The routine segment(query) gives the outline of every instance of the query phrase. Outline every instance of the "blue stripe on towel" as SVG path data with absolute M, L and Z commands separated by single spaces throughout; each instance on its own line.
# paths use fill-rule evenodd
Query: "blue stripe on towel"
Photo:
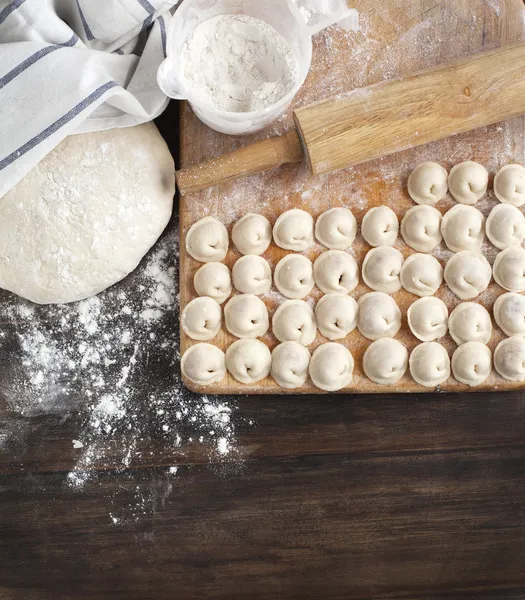
M 142 33 L 150 27 L 154 19 L 154 15 L 152 14 L 150 14 L 145 20 L 143 23 L 140 33 Z
M 0 24 L 13 12 L 21 5 L 26 1 L 24 0 L 13 0 L 7 7 L 0 12 Z
M 166 24 L 164 18 L 165 17 L 159 17 L 158 20 L 160 25 L 161 33 L 161 38 L 162 42 L 163 52 L 165 59 L 167 56 L 167 43 Z
M 85 18 L 81 7 L 80 5 L 80 1 L 76 0 L 76 2 L 78 9 L 80 17 L 86 36 L 87 40 L 91 41 L 95 39 L 94 35 L 93 35 Z
M 150 14 L 154 14 L 155 10 L 154 6 L 148 1 L 150 0 L 137 0 L 137 2 Z

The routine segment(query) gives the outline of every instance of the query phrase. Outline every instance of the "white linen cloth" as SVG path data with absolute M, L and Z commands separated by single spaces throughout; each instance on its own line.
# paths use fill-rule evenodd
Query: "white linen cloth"
M 0 198 L 15 185 L 45 156 L 69 134 L 136 125 L 153 119 L 163 111 L 169 101 L 156 84 L 156 75 L 158 67 L 166 55 L 166 31 L 171 18 L 170 9 L 179 2 L 172 0 L 0 0 Z

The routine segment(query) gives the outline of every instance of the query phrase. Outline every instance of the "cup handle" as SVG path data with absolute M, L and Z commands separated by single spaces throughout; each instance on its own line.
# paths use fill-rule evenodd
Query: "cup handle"
M 180 100 L 185 100 L 186 96 L 181 92 L 180 83 L 175 74 L 174 64 L 172 60 L 169 56 L 159 66 L 157 74 L 157 81 L 160 88 L 165 95 L 173 99 Z

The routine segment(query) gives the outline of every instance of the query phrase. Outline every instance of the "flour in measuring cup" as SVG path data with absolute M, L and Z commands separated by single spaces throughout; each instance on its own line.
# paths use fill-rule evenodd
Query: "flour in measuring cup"
M 291 48 L 282 35 L 271 26 L 263 21 L 246 15 L 219 15 L 200 23 L 190 35 L 184 46 L 181 56 L 181 64 L 185 85 L 195 97 L 196 101 L 216 110 L 231 112 L 249 112 L 264 109 L 274 104 L 284 97 L 293 87 L 297 77 L 297 64 Z

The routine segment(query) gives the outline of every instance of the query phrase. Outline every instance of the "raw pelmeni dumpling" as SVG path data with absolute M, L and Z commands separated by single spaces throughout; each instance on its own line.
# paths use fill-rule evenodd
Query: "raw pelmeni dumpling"
M 450 172 L 448 184 L 450 192 L 457 202 L 462 204 L 473 205 L 485 195 L 488 187 L 489 175 L 485 167 L 473 161 L 467 161 L 453 167 Z
M 345 252 L 337 250 L 332 250 L 323 253 L 316 259 L 313 269 L 315 283 L 320 290 L 326 294 L 333 293 L 349 293 L 359 284 L 359 271 L 358 266 L 354 258 L 349 254 Z
M 442 220 L 441 229 L 442 235 L 448 248 L 453 252 L 459 252 L 465 250 L 479 252 L 482 245 L 485 233 L 485 219 L 482 213 L 472 206 L 464 205 L 459 204 L 453 207 L 445 214 Z
M 487 219 L 486 226 L 487 237 L 494 246 L 501 250 L 514 245 L 519 246 L 525 238 L 525 217 L 519 209 L 509 204 L 498 204 L 492 210 Z
M 317 348 L 313 354 L 310 362 L 309 369 L 310 376 L 315 386 L 325 391 L 337 391 L 346 387 L 351 383 L 353 375 L 354 361 L 352 354 L 348 349 L 340 344 L 331 342 L 322 345 Z
M 274 225 L 273 236 L 275 243 L 281 248 L 298 252 L 302 252 L 306 250 L 313 244 L 314 238 L 314 221 L 312 216 L 308 213 L 300 209 L 292 209 L 281 214 Z
M 419 345 L 412 351 L 409 362 L 411 375 L 416 382 L 425 387 L 433 388 L 445 382 L 450 377 L 450 360 L 447 352 L 443 346 L 436 342 L 427 342 Z
M 401 289 L 400 273 L 404 260 L 403 255 L 397 250 L 389 246 L 380 246 L 369 251 L 365 258 L 362 271 L 363 279 L 367 286 L 372 289 L 390 294 L 397 292 Z
M 204 386 L 222 381 L 226 377 L 225 355 L 223 351 L 212 345 L 204 343 L 200 343 L 190 347 L 184 354 L 181 360 L 181 369 L 183 377 L 198 385 Z
M 449 331 L 451 336 L 458 345 L 471 341 L 476 341 L 486 345 L 490 341 L 492 334 L 492 324 L 490 315 L 486 309 L 479 304 L 471 302 L 465 302 L 458 305 L 451 313 L 449 319 Z
M 228 331 L 233 335 L 239 338 L 254 338 L 261 337 L 269 330 L 269 319 L 267 307 L 257 296 L 249 294 L 244 294 L 235 296 L 229 300 L 224 309 L 225 324 Z
M 495 281 L 502 287 L 508 291 L 519 292 L 525 291 L 525 249 L 520 246 L 510 246 L 497 255 L 493 268 Z
M 230 270 L 225 264 L 217 262 L 212 262 L 204 264 L 196 273 L 194 279 L 194 286 L 196 291 L 199 296 L 207 296 L 212 298 L 220 304 L 226 301 L 232 293 L 232 286 Z
M 421 298 L 411 305 L 407 312 L 408 323 L 411 330 L 415 337 L 422 341 L 427 342 L 433 341 L 445 336 L 448 330 L 448 310 L 444 302 L 434 296 Z
M 281 259 L 277 265 L 274 274 L 274 283 L 278 290 L 286 297 L 292 299 L 301 299 L 307 296 L 312 290 L 314 286 L 313 269 L 311 261 L 302 255 L 290 254 Z
M 200 262 L 220 262 L 225 259 L 229 246 L 229 239 L 227 229 L 223 224 L 213 217 L 206 217 L 191 226 L 186 236 L 186 250 L 194 259 Z
M 441 230 L 441 224 L 442 216 L 440 211 L 431 206 L 420 205 L 412 208 L 407 211 L 401 223 L 401 234 L 406 244 L 417 251 L 426 253 L 430 252 L 440 244 L 442 239 Z
M 492 276 L 492 270 L 488 261 L 481 253 L 468 251 L 461 251 L 450 258 L 446 264 L 444 274 L 445 280 L 450 289 L 461 299 L 465 300 L 475 298 L 488 287 Z
M 299 388 L 305 384 L 308 374 L 308 369 L 311 357 L 309 352 L 305 346 L 296 342 L 284 342 L 276 347 L 272 353 L 272 361 L 271 374 L 273 378 L 280 387 L 286 389 L 295 389 Z
M 235 224 L 232 230 L 232 241 L 239 252 L 244 255 L 261 255 L 267 250 L 272 240 L 272 229 L 268 220 L 262 215 L 252 213 L 248 213 Z
M 429 205 L 433 206 L 445 196 L 448 190 L 448 173 L 442 166 L 434 162 L 426 162 L 417 166 L 408 178 L 408 192 L 412 199 L 417 203 L 423 205 Z
M 345 294 L 329 294 L 322 297 L 317 304 L 315 311 L 317 326 L 322 335 L 331 341 L 335 340 L 342 339 L 355 329 L 357 325 L 358 305 L 356 301 L 350 296 Z
M 222 319 L 222 311 L 220 305 L 213 299 L 209 297 L 200 297 L 193 300 L 186 305 L 182 313 L 181 320 L 181 324 L 184 331 L 191 339 L 202 341 L 209 341 L 217 335 L 221 327 Z
M 307 346 L 313 342 L 317 333 L 317 327 L 316 320 L 313 309 L 307 303 L 302 300 L 289 300 L 281 304 L 275 313 L 272 320 L 272 329 L 275 336 L 280 342 L 294 341 Z
M 264 294 L 270 291 L 272 282 L 271 268 L 267 261 L 262 257 L 255 255 L 246 255 L 235 262 L 232 271 L 232 275 L 234 287 L 240 292 L 246 294 L 253 294 L 257 295 Z
M 432 256 L 425 254 L 415 254 L 408 257 L 405 261 L 402 268 L 400 277 L 402 286 L 406 291 L 421 297 L 434 295 L 441 285 L 443 280 L 443 269 L 438 261 Z
M 381 338 L 372 343 L 365 352 L 363 360 L 363 369 L 368 378 L 377 383 L 383 385 L 394 385 L 402 378 L 406 371 L 408 366 L 408 352 L 405 346 L 396 340 L 388 338 Z
M 246 384 L 253 384 L 267 377 L 270 373 L 272 360 L 270 351 L 264 343 L 255 339 L 241 339 L 232 344 L 226 351 L 226 365 L 227 369 L 234 378 L 241 383 Z
M 525 297 L 520 294 L 513 292 L 508 292 L 498 297 L 494 305 L 493 311 L 496 322 L 505 334 L 510 337 L 515 336 L 525 336 Z
M 361 227 L 361 232 L 366 242 L 373 247 L 384 246 L 392 246 L 397 239 L 399 230 L 399 222 L 395 213 L 388 206 L 378 206 L 370 209 L 366 214 L 363 219 Z
M 453 374 L 456 380 L 471 387 L 475 387 L 481 384 L 490 376 L 492 369 L 492 355 L 490 349 L 485 345 L 479 342 L 471 341 L 459 346 L 454 352 L 451 363 Z
M 499 343 L 494 353 L 494 365 L 497 372 L 506 380 L 518 382 L 525 381 L 525 339 L 522 337 L 515 336 L 506 339 Z
M 494 181 L 494 191 L 496 196 L 500 202 L 518 207 L 522 206 L 525 202 L 525 168 L 518 164 L 511 164 L 503 167 L 496 175 Z
M 342 207 L 329 209 L 319 217 L 316 223 L 315 230 L 315 235 L 317 239 L 321 244 L 330 249 L 346 250 L 351 246 L 355 239 L 357 232 L 357 224 L 354 216 L 351 211 Z
M 358 302 L 359 311 L 358 316 L 358 327 L 359 331 L 363 336 L 372 341 L 385 337 L 394 337 L 399 331 L 401 327 L 401 312 L 398 306 L 392 297 L 382 292 L 371 292 L 361 297 Z

